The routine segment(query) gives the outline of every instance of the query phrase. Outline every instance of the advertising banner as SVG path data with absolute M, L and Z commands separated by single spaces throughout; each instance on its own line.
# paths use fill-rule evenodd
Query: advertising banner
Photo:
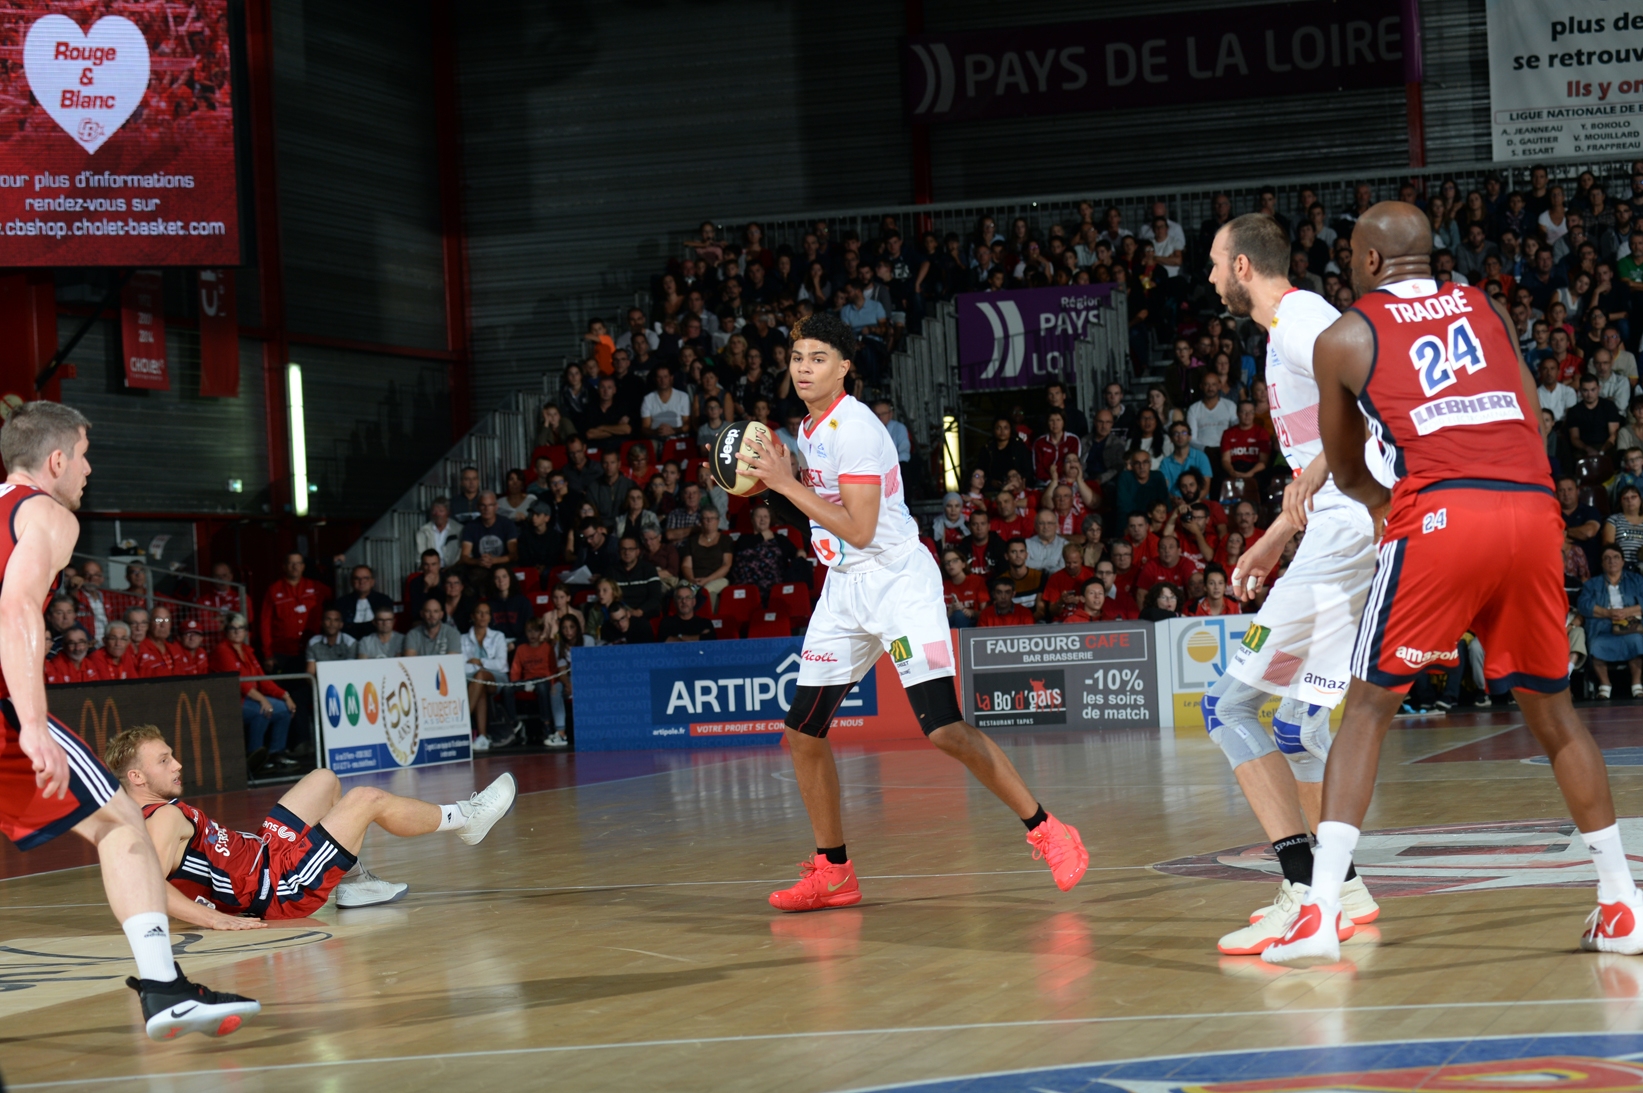
M 1121 622 L 1080 626 L 1039 626 L 976 628 L 959 631 L 963 712 L 973 726 L 991 732 L 1003 730 L 1127 728 L 1158 725 L 1153 623 Z
M 238 265 L 240 261 L 227 0 L 197 0 L 181 8 L 139 0 L 108 0 L 92 5 L 55 0 L 13 0 L 0 18 L 5 63 L 0 65 L 0 101 L 5 102 L 6 124 L 0 127 L 0 266 L 105 266 Z
M 122 290 L 122 353 L 126 386 L 132 388 L 168 390 L 170 385 L 165 337 L 162 276 L 157 270 L 141 270 L 132 275 Z
M 201 380 L 199 394 L 203 397 L 239 397 L 240 367 L 234 270 L 226 268 L 200 270 L 197 277 Z
M 319 663 L 317 683 L 321 696 L 323 744 L 327 767 L 338 775 L 467 761 L 471 761 L 471 735 L 462 658 L 458 655 L 435 656 Z
M 1073 383 L 1074 344 L 1094 325 L 1103 323 L 1102 309 L 1109 306 L 1113 284 L 1093 284 L 966 294 L 957 296 L 961 389 L 966 392 L 1042 385 L 1055 378 Z
M 158 725 L 183 769 L 183 796 L 243 790 L 247 775 L 238 673 L 215 673 L 210 675 L 48 686 L 47 702 L 50 713 L 78 734 L 100 757 L 112 736 L 135 725 Z
M 1400 0 L 1356 0 L 1349 4 L 1310 2 L 1231 7 L 1096 21 L 917 35 L 907 38 L 903 63 L 908 120 L 923 123 L 1095 111 L 1272 96 L 1328 94 L 1339 90 L 1395 86 L 1419 79 L 1418 59 L 1407 59 Z M 1537 9 L 1548 6 L 1537 2 L 1522 5 Z
M 1156 624 L 1158 689 L 1162 702 L 1161 725 L 1181 729 L 1204 729 L 1201 703 L 1203 694 L 1221 675 L 1257 617 L 1250 615 L 1170 619 Z M 1260 709 L 1261 720 L 1269 726 L 1280 700 L 1274 695 Z M 1338 725 L 1343 707 L 1337 706 L 1332 714 L 1332 723 Z
M 1603 0 L 1487 0 L 1493 158 L 1498 161 L 1534 160 L 1573 156 L 1630 157 L 1643 150 L 1643 8 L 1633 11 Z
M 575 702 L 575 745 L 577 752 L 663 748 L 679 749 L 779 743 L 797 681 L 802 649 L 801 637 L 581 648 L 572 654 L 572 679 Z M 844 698 L 828 736 L 835 741 L 923 738 L 887 653 Z

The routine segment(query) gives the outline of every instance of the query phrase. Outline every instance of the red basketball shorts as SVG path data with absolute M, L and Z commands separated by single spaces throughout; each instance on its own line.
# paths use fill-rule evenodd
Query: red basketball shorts
M 1420 672 L 1433 665 L 1454 667 L 1458 642 L 1465 632 L 1473 631 L 1482 647 L 1485 679 L 1496 694 L 1516 687 L 1551 694 L 1568 687 L 1567 598 L 1563 585 L 1562 547 L 1564 527 L 1559 506 L 1549 490 L 1521 484 L 1471 481 L 1441 484 L 1395 499 L 1379 552 L 1377 571 L 1362 618 L 1353 653 L 1352 675 L 1384 688 L 1405 692 Z
M 70 780 L 68 796 L 47 798 L 37 784 L 32 762 L 21 747 L 17 716 L 10 699 L 0 699 L 0 780 L 0 831 L 22 851 L 34 848 L 66 832 L 107 804 L 120 786 L 103 763 L 75 733 L 53 717 L 47 717 L 51 736 L 67 755 Z
M 273 886 L 269 902 L 261 917 L 268 920 L 306 918 L 324 906 L 334 888 L 355 864 L 356 857 L 335 841 L 321 824 L 309 826 L 288 809 L 276 804 L 264 822 L 261 834 L 267 842 L 270 880 Z

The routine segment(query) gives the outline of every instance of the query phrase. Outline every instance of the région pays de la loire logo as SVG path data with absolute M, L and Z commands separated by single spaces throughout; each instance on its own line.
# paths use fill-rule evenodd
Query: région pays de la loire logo
M 150 75 L 150 49 L 140 29 L 130 20 L 113 14 L 99 19 L 85 33 L 74 20 L 62 14 L 48 14 L 32 23 L 23 43 L 24 72 L 31 92 L 48 115 L 89 154 L 95 153 L 130 117 L 145 95 Z

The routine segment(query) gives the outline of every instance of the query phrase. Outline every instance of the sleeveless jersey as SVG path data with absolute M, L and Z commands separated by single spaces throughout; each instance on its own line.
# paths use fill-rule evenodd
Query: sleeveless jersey
M 36 496 L 48 496 L 45 491 L 29 485 L 6 483 L 0 485 L 0 583 L 3 583 L 5 570 L 9 564 L 10 557 L 18 542 L 15 527 L 15 514 L 22 503 Z M 0 698 L 9 697 L 11 691 L 0 672 Z M 55 581 L 47 593 L 46 604 L 50 602 L 50 596 L 57 586 Z
M 198 809 L 177 799 L 166 802 L 149 804 L 142 807 L 145 819 L 167 803 L 178 807 L 194 828 L 178 868 L 166 879 L 195 902 L 208 905 L 226 914 L 235 915 L 266 905 L 271 885 L 265 841 L 259 836 L 223 828 Z
M 1318 293 L 1293 288 L 1280 299 L 1269 330 L 1265 375 L 1274 430 L 1286 462 L 1296 476 L 1323 453 L 1319 421 L 1319 391 L 1314 372 L 1313 351 L 1317 338 L 1342 315 Z M 1314 513 L 1354 504 L 1338 489 L 1331 475 L 1313 496 Z M 1377 479 L 1390 486 L 1393 480 L 1379 445 L 1371 438 L 1366 446 L 1366 462 Z
M 814 556 L 825 565 L 847 571 L 854 565 L 889 554 L 898 554 L 901 548 L 918 541 L 918 528 L 908 509 L 896 450 L 887 430 L 868 407 L 844 393 L 818 418 L 805 417 L 797 438 L 804 470 L 801 479 L 825 501 L 840 504 L 840 484 L 869 483 L 881 485 L 882 496 L 873 541 L 865 548 L 852 547 L 812 521 L 810 528 Z
M 1364 295 L 1353 308 L 1369 322 L 1375 337 L 1374 361 L 1358 401 L 1373 430 L 1393 456 L 1400 496 L 1443 481 L 1471 481 L 1483 486 L 1504 483 L 1551 489 L 1550 467 L 1538 429 L 1538 406 L 1523 406 L 1524 384 L 1515 340 L 1481 288 L 1451 285 L 1440 291 L 1431 278 L 1396 282 Z

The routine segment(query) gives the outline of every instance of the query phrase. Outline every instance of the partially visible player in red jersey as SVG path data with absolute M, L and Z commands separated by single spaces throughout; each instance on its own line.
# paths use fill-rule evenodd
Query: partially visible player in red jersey
M 191 1031 L 225 1036 L 261 1009 L 256 1001 L 190 983 L 173 959 L 166 908 L 166 884 L 137 808 L 86 743 L 47 711 L 44 665 L 47 642 L 42 610 L 58 573 L 68 564 L 80 531 L 75 516 L 91 469 L 87 458 L 89 422 L 81 413 L 58 403 L 37 400 L 15 409 L 0 430 L 0 456 L 9 472 L 0 491 L 0 832 L 25 851 L 71 830 L 97 846 L 107 898 L 132 947 L 140 976 L 126 981 L 140 995 L 148 1036 L 161 1041 Z
M 1339 893 L 1372 795 L 1383 738 L 1414 677 L 1430 663 L 1455 663 L 1458 639 L 1473 630 L 1488 653 L 1486 671 L 1491 692 L 1512 691 L 1533 734 L 1551 759 L 1553 773 L 1597 868 L 1599 903 L 1581 940 L 1583 949 L 1633 954 L 1643 952 L 1643 899 L 1631 876 L 1619 834 L 1602 754 L 1572 707 L 1569 691 L 1561 546 L 1564 530 L 1538 425 L 1537 382 L 1522 362 L 1507 314 L 1479 288 L 1436 284 L 1430 272 L 1431 229 L 1423 213 L 1410 203 L 1386 202 L 1372 207 L 1353 228 L 1352 284 L 1365 294 L 1314 345 L 1314 366 L 1321 395 L 1319 423 L 1331 472 L 1342 491 L 1387 519 L 1374 580 L 1355 644 L 1344 715 L 1327 762 L 1311 894 L 1283 938 L 1261 955 L 1272 964 L 1307 958 L 1339 959 Z M 1365 421 L 1394 456 L 1399 482 L 1390 492 L 1370 475 L 1364 459 Z
M 515 779 L 506 772 L 465 802 L 442 805 L 392 794 L 376 787 L 358 786 L 344 793 L 335 773 L 322 769 L 309 772 L 273 806 L 258 832 L 241 832 L 222 827 L 197 808 L 180 800 L 183 768 L 157 727 L 143 724 L 119 732 L 107 745 L 106 760 L 141 810 L 169 884 L 168 909 L 173 918 L 212 929 L 240 929 L 261 925 L 244 919 L 301 919 L 324 907 L 335 889 L 340 907 L 358 907 L 393 902 L 403 897 L 409 885 L 386 881 L 366 871 L 357 858 L 372 823 L 394 835 L 412 837 L 448 830 L 475 846 L 512 807 L 516 792 Z

